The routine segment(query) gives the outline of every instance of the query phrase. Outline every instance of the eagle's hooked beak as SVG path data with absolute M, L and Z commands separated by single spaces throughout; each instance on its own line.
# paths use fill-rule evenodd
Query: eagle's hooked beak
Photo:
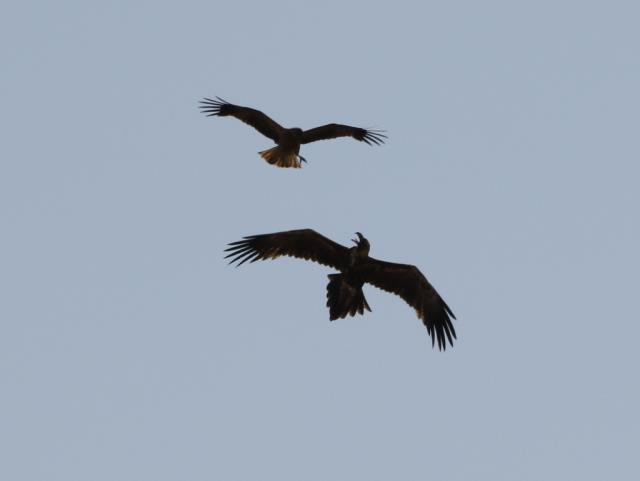
M 357 235 L 359 239 L 352 239 L 352 242 L 356 243 L 354 244 L 359 244 L 362 240 L 363 239 L 363 235 L 359 232 L 354 233 Z

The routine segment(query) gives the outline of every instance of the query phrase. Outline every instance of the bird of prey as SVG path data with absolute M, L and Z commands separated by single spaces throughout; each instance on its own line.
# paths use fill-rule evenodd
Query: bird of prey
M 260 156 L 270 164 L 285 168 L 301 168 L 301 161 L 307 163 L 305 159 L 299 155 L 300 145 L 320 140 L 324 140 L 342 137 L 352 137 L 370 145 L 374 144 L 379 145 L 383 143 L 386 136 L 381 130 L 372 130 L 333 123 L 303 131 L 299 128 L 284 128 L 261 111 L 250 108 L 232 104 L 216 96 L 216 100 L 205 98 L 201 102 L 200 108 L 208 116 L 232 116 L 253 127 L 262 134 L 275 142 L 278 146 L 259 152 Z
M 236 262 L 238 267 L 248 261 L 252 262 L 286 256 L 296 257 L 329 266 L 340 271 L 328 275 L 327 300 L 331 320 L 343 318 L 348 315 L 363 314 L 365 309 L 371 311 L 362 291 L 363 283 L 369 283 L 381 289 L 399 296 L 416 310 L 417 315 L 424 323 L 434 346 L 436 341 L 440 350 L 447 349 L 447 340 L 451 346 L 456 335 L 451 318 L 456 319 L 452 311 L 416 266 L 381 261 L 369 256 L 370 242 L 360 233 L 356 231 L 357 239 L 351 239 L 356 245 L 349 248 L 339 244 L 310 229 L 303 229 L 268 234 L 248 236 L 239 241 L 230 243 L 225 258 L 231 258 L 230 264 Z

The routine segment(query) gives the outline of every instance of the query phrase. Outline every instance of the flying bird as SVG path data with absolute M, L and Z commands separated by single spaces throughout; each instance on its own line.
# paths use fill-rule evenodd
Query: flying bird
M 248 236 L 239 241 L 230 243 L 225 258 L 231 258 L 229 263 L 239 266 L 248 261 L 274 259 L 284 255 L 311 261 L 337 269 L 339 273 L 328 274 L 327 301 L 331 320 L 343 318 L 348 315 L 363 314 L 365 309 L 371 311 L 362 289 L 365 283 L 369 283 L 381 289 L 399 296 L 413 308 L 426 327 L 434 346 L 436 341 L 440 350 L 446 349 L 448 342 L 452 347 L 456 334 L 451 318 L 456 319 L 452 311 L 416 266 L 379 261 L 369 256 L 370 242 L 360 233 L 356 231 L 357 239 L 351 239 L 356 244 L 350 248 L 339 244 L 310 229 L 303 229 L 268 234 Z
M 267 150 L 259 151 L 259 155 L 270 164 L 285 168 L 301 168 L 301 161 L 307 163 L 306 159 L 299 155 L 300 145 L 320 140 L 324 140 L 342 137 L 352 137 L 357 140 L 370 144 L 381 145 L 387 137 L 381 130 L 373 130 L 332 123 L 304 131 L 299 128 L 284 128 L 261 111 L 250 108 L 232 104 L 216 96 L 216 100 L 205 98 L 201 102 L 200 109 L 208 116 L 232 116 L 253 127 L 262 134 L 275 142 L 277 146 Z

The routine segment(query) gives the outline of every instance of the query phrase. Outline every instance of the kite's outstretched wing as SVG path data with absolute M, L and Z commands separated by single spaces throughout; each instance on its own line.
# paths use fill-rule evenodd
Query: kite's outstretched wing
M 232 104 L 216 96 L 216 100 L 205 98 L 201 102 L 200 109 L 208 116 L 232 116 L 240 120 L 253 127 L 265 136 L 270 138 L 277 143 L 284 128 L 261 111 L 250 108 Z
M 326 140 L 341 137 L 352 137 L 357 140 L 365 142 L 370 145 L 374 144 L 379 145 L 385 143 L 386 135 L 380 130 L 367 130 L 367 129 L 332 123 L 311 129 L 303 132 L 302 143 L 304 144 L 320 140 Z

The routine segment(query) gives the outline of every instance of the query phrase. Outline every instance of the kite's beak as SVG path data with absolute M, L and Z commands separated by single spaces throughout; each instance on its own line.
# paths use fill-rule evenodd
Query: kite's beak
M 356 243 L 354 244 L 359 244 L 362 240 L 363 239 L 363 235 L 359 232 L 354 233 L 357 235 L 359 239 L 352 239 L 352 242 Z

